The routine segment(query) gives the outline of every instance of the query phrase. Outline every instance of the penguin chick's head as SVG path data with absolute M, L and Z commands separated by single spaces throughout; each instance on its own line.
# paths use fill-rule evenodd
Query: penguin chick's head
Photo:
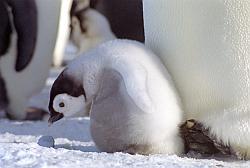
M 59 120 L 65 116 L 67 116 L 65 117 L 71 116 L 85 109 L 86 97 L 86 95 L 82 84 L 83 83 L 78 80 L 74 79 L 75 78 L 71 76 L 66 73 L 66 68 L 58 77 L 55 81 L 52 87 L 50 94 L 49 109 L 50 113 L 50 117 L 48 122 L 52 124 L 54 122 Z

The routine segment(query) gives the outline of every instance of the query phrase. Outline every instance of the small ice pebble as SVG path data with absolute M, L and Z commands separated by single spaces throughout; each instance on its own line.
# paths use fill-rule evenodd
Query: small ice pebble
M 38 145 L 45 147 L 54 147 L 55 142 L 53 137 L 51 136 L 43 136 L 41 137 L 40 137 L 38 141 Z

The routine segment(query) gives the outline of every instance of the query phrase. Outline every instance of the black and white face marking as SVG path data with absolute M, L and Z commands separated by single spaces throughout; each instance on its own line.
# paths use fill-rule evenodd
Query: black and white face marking
M 53 103 L 53 109 L 58 112 L 62 113 L 63 115 L 67 117 L 71 116 L 80 111 L 85 107 L 84 105 L 85 99 L 83 95 L 79 96 L 80 97 L 75 97 L 69 95 L 69 94 L 63 93 L 65 94 L 60 94 L 55 97 Z
M 78 83 L 74 78 L 66 74 L 66 72 L 64 72 L 68 69 L 65 69 L 58 77 L 54 83 L 51 90 L 50 95 L 50 99 L 49 106 L 50 116 L 49 123 L 52 123 L 59 120 L 65 116 L 71 116 L 76 113 L 83 109 L 85 107 L 86 97 L 85 91 L 84 91 L 82 83 Z

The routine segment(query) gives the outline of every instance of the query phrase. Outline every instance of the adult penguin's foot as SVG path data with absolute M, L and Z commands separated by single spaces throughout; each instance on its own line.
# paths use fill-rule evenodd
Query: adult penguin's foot
M 195 120 L 191 119 L 192 120 L 188 120 L 181 125 L 180 128 L 181 137 L 183 138 L 185 145 L 185 152 L 187 153 L 191 152 L 195 152 L 200 154 L 204 156 L 220 155 L 231 156 L 235 156 L 235 154 L 232 150 L 230 146 L 224 145 L 223 143 L 210 133 L 210 129 L 205 127 L 203 124 Z
M 43 120 L 45 116 L 49 114 L 46 110 L 34 107 L 30 107 L 28 108 L 27 108 L 26 112 L 27 112 L 25 120 L 30 120 L 34 121 L 39 120 Z

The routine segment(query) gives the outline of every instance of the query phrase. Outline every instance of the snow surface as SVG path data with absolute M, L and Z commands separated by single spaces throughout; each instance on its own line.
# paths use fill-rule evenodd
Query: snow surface
M 87 167 L 90 168 L 106 168 L 110 167 L 115 168 L 132 168 L 137 167 L 150 168 L 154 167 L 159 168 L 163 167 L 178 168 L 198 168 L 221 167 L 250 167 L 250 161 L 237 161 L 224 158 L 210 159 L 198 159 L 188 158 L 187 156 L 165 155 L 152 155 L 148 156 L 124 154 L 125 153 L 115 153 L 111 154 L 98 151 L 93 142 L 89 130 L 89 118 L 71 118 L 69 119 L 63 119 L 50 126 L 49 127 L 47 121 L 10 121 L 6 119 L 0 119 L 0 168 L 48 168 L 46 167 L 55 168 L 59 167 L 62 168 L 66 167 L 79 168 Z M 50 77 L 47 81 L 47 85 L 41 93 L 33 97 L 30 104 L 41 108 L 46 108 L 48 101 L 50 88 L 57 75 L 63 69 L 52 69 Z M 38 140 L 43 136 L 52 136 L 55 140 L 55 147 L 53 148 L 44 147 L 39 145 Z

